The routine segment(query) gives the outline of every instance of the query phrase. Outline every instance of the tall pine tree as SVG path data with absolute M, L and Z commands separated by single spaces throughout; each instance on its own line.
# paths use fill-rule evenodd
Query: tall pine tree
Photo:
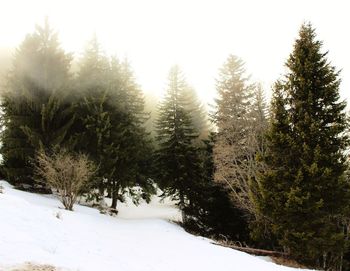
M 144 109 L 144 101 L 142 92 L 136 83 L 128 61 L 120 63 L 117 58 L 108 59 L 101 50 L 96 37 L 94 37 L 87 48 L 81 62 L 77 82 L 79 92 L 76 100 L 78 116 L 75 136 L 80 139 L 76 148 L 89 154 L 99 166 L 96 182 L 91 187 L 99 189 L 101 197 L 107 191 L 112 199 L 111 208 L 116 209 L 118 200 L 123 200 L 123 195 L 127 192 L 137 197 L 133 188 L 137 185 L 143 187 L 146 192 L 141 195 L 149 200 L 148 193 L 152 187 L 148 174 L 148 156 L 151 151 L 150 145 L 144 125 L 147 119 Z
M 178 66 L 175 66 L 170 69 L 168 88 L 164 99 L 160 105 L 159 110 L 159 116 L 157 122 L 157 139 L 159 146 L 156 154 L 157 176 L 157 180 L 164 191 L 166 195 L 170 195 L 177 201 L 181 210 L 184 211 L 185 207 L 191 205 L 191 193 L 196 183 L 201 181 L 199 150 L 195 145 L 194 141 L 198 136 L 197 130 L 195 131 L 193 122 L 191 118 L 191 113 L 188 109 L 188 103 L 186 92 L 188 86 Z M 183 212 L 183 221 L 187 219 Z
M 275 84 L 272 105 L 272 117 L 268 135 L 268 152 L 265 158 L 268 169 L 259 182 L 261 194 L 257 201 L 263 215 L 269 218 L 271 222 L 271 228 L 281 246 L 294 257 L 308 264 L 329 270 L 338 270 L 344 247 L 344 239 L 341 223 L 349 198 L 349 185 L 343 176 L 346 168 L 344 151 L 348 144 L 348 137 L 344 134 L 346 127 L 345 102 L 340 101 L 339 94 L 339 74 L 327 60 L 327 53 L 322 53 L 322 42 L 316 39 L 315 31 L 310 24 L 303 24 L 300 30 L 299 36 L 294 45 L 294 49 L 286 64 L 288 71 L 283 80 Z
M 16 52 L 12 69 L 9 75 L 2 99 L 3 123 L 5 128 L 2 134 L 2 143 L 1 152 L 3 156 L 3 166 L 7 179 L 14 183 L 27 182 L 33 184 L 33 173 L 32 160 L 36 151 L 42 148 L 48 150 L 69 140 L 69 131 L 74 119 L 71 105 L 67 98 L 71 89 L 70 63 L 72 59 L 70 55 L 65 53 L 60 47 L 57 34 L 50 28 L 47 19 L 43 27 L 37 26 L 35 32 L 28 35 Z
M 265 112 L 262 94 L 262 90 L 248 82 L 243 61 L 236 56 L 230 55 L 220 71 L 219 77 L 217 81 L 217 87 L 218 97 L 216 100 L 216 110 L 213 115 L 213 120 L 217 127 L 218 131 L 214 147 L 214 157 L 215 171 L 214 176 L 216 181 L 223 184 L 230 189 L 233 201 L 240 208 L 250 217 L 255 218 L 257 214 L 255 206 L 252 200 L 252 194 L 256 191 L 250 183 L 255 183 L 256 175 L 260 170 L 260 165 L 255 156 L 262 150 L 262 135 L 265 123 Z

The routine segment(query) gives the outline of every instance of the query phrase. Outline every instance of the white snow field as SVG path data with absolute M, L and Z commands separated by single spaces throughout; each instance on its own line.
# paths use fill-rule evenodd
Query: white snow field
M 4 191 L 0 196 L 0 270 L 14 270 L 26 262 L 37 264 L 56 266 L 58 270 L 101 271 L 224 271 L 292 271 L 297 269 L 280 266 L 251 255 L 231 249 L 211 244 L 211 240 L 205 238 L 194 236 L 186 232 L 179 226 L 168 221 L 179 218 L 179 212 L 169 203 L 159 203 L 158 199 L 154 199 L 150 205 L 142 204 L 138 208 L 129 203 L 119 207 L 120 211 L 117 217 L 100 214 L 97 209 L 76 205 L 73 212 L 60 209 L 61 203 L 53 196 L 46 196 L 29 193 L 13 189 L 6 181 L 0 181 Z

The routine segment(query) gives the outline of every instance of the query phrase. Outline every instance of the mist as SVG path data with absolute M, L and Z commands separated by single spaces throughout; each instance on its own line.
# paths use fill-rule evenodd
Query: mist
M 296 38 L 299 26 L 306 21 L 312 21 L 330 53 L 331 62 L 342 71 L 341 94 L 343 98 L 349 98 L 347 90 L 350 86 L 349 79 L 350 67 L 348 51 L 350 41 L 342 33 L 347 33 L 348 17 L 345 13 L 347 1 L 336 0 L 332 6 L 326 1 L 286 1 L 282 2 L 271 0 L 262 2 L 258 1 L 199 1 L 110 1 L 75 1 L 71 3 L 67 1 L 49 1 L 36 0 L 29 2 L 17 0 L 4 3 L 3 9 L 7 11 L 0 19 L 1 36 L 0 45 L 5 48 L 16 48 L 27 34 L 33 31 L 35 24 L 42 24 L 48 15 L 52 27 L 58 31 L 63 48 L 68 52 L 74 52 L 74 59 L 79 59 L 87 43 L 95 32 L 106 53 L 122 58 L 127 57 L 132 64 L 137 80 L 145 92 L 151 92 L 160 97 L 164 91 L 167 72 L 172 65 L 177 64 L 182 67 L 204 104 L 211 103 L 215 95 L 215 81 L 219 68 L 229 54 L 239 55 L 246 63 L 246 67 L 253 80 L 262 82 L 269 98 L 271 86 L 283 72 L 285 62 L 292 48 L 292 42 Z
M 187 271 L 189 266 L 199 266 L 193 260 L 199 250 L 187 246 L 186 238 L 203 243 L 212 248 L 215 261 L 224 254 L 230 256 L 231 249 L 268 257 L 269 261 L 316 270 L 344 271 L 350 264 L 349 221 L 350 189 L 349 130 L 350 66 L 348 28 L 350 21 L 346 1 L 303 0 L 238 0 L 132 0 L 128 1 L 96 0 L 85 1 L 51 0 L 14 0 L 1 2 L 0 31 L 0 178 L 1 213 L 10 213 L 2 222 L 15 238 L 0 230 L 0 270 L 3 257 L 12 271 L 13 262 L 29 268 L 38 260 L 39 265 L 47 260 L 51 271 L 66 263 L 62 268 L 89 270 L 100 265 L 104 256 L 112 270 L 152 268 L 162 271 L 173 259 L 181 265 L 171 265 L 178 271 Z M 22 201 L 28 207 L 27 199 L 36 203 L 34 210 L 43 209 L 43 219 L 61 230 L 62 236 L 49 230 L 39 242 L 24 237 L 23 250 L 45 252 L 35 258 L 6 249 L 8 242 L 17 249 L 21 236 L 32 236 L 40 220 L 26 224 L 31 216 L 26 209 L 16 211 L 2 204 L 6 202 L 19 209 Z M 127 258 L 123 263 L 113 249 L 120 244 L 99 228 L 105 223 L 109 228 L 127 225 L 128 231 L 112 232 L 134 248 L 136 255 L 144 255 L 145 248 L 152 256 L 144 260 Z M 84 217 L 98 222 L 93 230 L 101 244 L 77 233 L 87 225 L 71 224 L 82 209 Z M 176 257 L 167 242 L 153 242 L 171 229 L 176 229 L 180 248 L 186 247 L 186 260 L 182 249 Z M 72 255 L 72 263 L 61 258 L 69 245 L 60 241 L 57 249 L 57 240 L 66 240 L 80 249 L 79 257 Z M 247 264 L 241 270 L 270 270 L 254 264 L 261 260 L 244 254 Z M 123 212 L 142 213 L 144 209 L 135 210 L 140 206 L 159 209 L 128 220 Z M 242 268 L 230 259 L 222 263 L 222 270 Z M 160 259 L 153 246 L 166 253 L 167 261 Z M 212 270 L 217 263 L 203 265 L 204 270 Z M 268 263 L 272 270 L 287 270 Z M 136 236 L 139 241 L 135 246 L 130 236 Z M 46 238 L 54 241 L 48 250 Z M 162 217 L 154 216 L 161 209 Z M 171 216 L 176 211 L 176 222 Z

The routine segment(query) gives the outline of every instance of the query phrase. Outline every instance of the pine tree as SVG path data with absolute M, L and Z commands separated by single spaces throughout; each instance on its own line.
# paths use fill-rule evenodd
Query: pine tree
M 71 56 L 63 51 L 60 47 L 57 34 L 50 27 L 46 19 L 44 27 L 37 26 L 35 32 L 28 35 L 17 51 L 13 63 L 13 67 L 8 77 L 6 86 L 2 101 L 4 131 L 1 136 L 3 144 L 1 150 L 4 159 L 3 167 L 9 181 L 16 183 L 23 182 L 33 183 L 33 173 L 32 160 L 36 151 L 42 148 L 48 150 L 67 141 L 69 137 L 68 132 L 73 122 L 73 115 L 72 108 L 67 98 L 70 90 L 70 68 Z
M 144 101 L 142 92 L 136 83 L 130 67 L 127 61 L 120 63 L 117 58 L 108 59 L 101 50 L 96 37 L 90 43 L 81 61 L 80 69 L 76 84 L 80 90 L 77 97 L 77 109 L 79 117 L 77 121 L 76 138 L 79 138 L 78 150 L 88 153 L 99 167 L 96 182 L 91 186 L 100 190 L 99 196 L 103 196 L 106 190 L 112 199 L 111 208 L 116 209 L 118 200 L 123 200 L 123 195 L 128 192 L 136 197 L 136 192 L 132 188 L 138 185 L 145 189 L 142 196 L 148 201 L 149 197 L 148 192 L 152 192 L 152 186 L 148 176 L 147 155 L 151 150 L 144 124 L 147 118 L 144 112 Z
M 92 160 L 98 165 L 98 170 L 94 182 L 90 184 L 90 188 L 97 188 L 100 192 L 96 195 L 99 199 L 103 197 L 106 189 L 113 195 L 112 186 L 115 182 L 110 179 L 116 169 L 115 165 L 116 159 L 115 151 L 116 146 L 113 142 L 113 136 L 116 137 L 116 131 L 119 131 L 112 122 L 111 114 L 118 110 L 118 100 L 111 96 L 111 77 L 112 73 L 108 57 L 104 54 L 95 34 L 92 39 L 88 44 L 82 57 L 79 64 L 79 71 L 76 80 L 76 85 L 77 91 L 74 98 L 77 118 L 74 127 L 74 136 L 76 140 L 75 151 L 87 153 Z M 115 63 L 112 69 L 116 70 Z M 113 206 L 117 203 L 115 199 Z
M 185 213 L 187 217 L 184 227 L 192 232 L 195 232 L 203 236 L 220 239 L 224 238 L 228 240 L 244 242 L 249 242 L 249 234 L 247 221 L 242 210 L 236 207 L 232 201 L 230 195 L 230 190 L 219 183 L 214 182 L 214 169 L 213 150 L 215 143 L 215 133 L 211 132 L 200 148 L 200 155 L 202 178 L 201 182 L 196 182 L 191 189 L 191 206 L 185 207 Z
M 77 143 L 75 147 L 77 151 L 81 151 L 87 153 L 95 160 L 96 164 L 99 164 L 98 158 L 100 155 L 101 147 L 99 146 L 103 140 L 103 134 L 107 134 L 106 132 L 110 125 L 108 117 L 104 107 L 108 99 L 107 94 L 108 90 L 110 69 L 108 59 L 101 50 L 96 36 L 94 36 L 87 46 L 85 51 L 79 64 L 79 69 L 77 77 L 75 81 L 75 87 L 77 90 L 74 94 L 75 111 L 77 116 L 74 126 L 74 134 Z
M 112 82 L 111 92 L 115 100 L 119 101 L 118 109 L 112 116 L 112 122 L 115 126 L 119 125 L 119 130 L 121 137 L 119 135 L 119 141 L 114 136 L 114 142 L 119 142 L 118 150 L 117 155 L 119 158 L 116 164 L 116 169 L 124 169 L 115 171 L 114 178 L 119 181 L 117 183 L 119 190 L 117 198 L 122 199 L 124 194 L 128 192 L 133 198 L 136 204 L 140 198 L 150 202 L 150 195 L 155 193 L 154 187 L 150 177 L 152 168 L 150 158 L 152 156 L 153 150 L 149 135 L 146 131 L 145 124 L 149 116 L 144 110 L 144 97 L 142 91 L 136 81 L 130 65 L 126 58 L 119 66 L 118 72 L 118 65 L 112 66 Z M 134 189 L 135 186 L 142 187 L 142 192 L 140 196 L 138 193 L 138 189 Z
M 265 119 L 263 104 L 262 90 L 248 83 L 243 61 L 236 56 L 230 55 L 220 71 L 219 78 L 217 84 L 218 99 L 216 99 L 216 110 L 213 115 L 213 120 L 217 127 L 218 131 L 214 148 L 214 156 L 215 172 L 214 177 L 217 182 L 222 183 L 231 190 L 232 198 L 236 205 L 252 218 L 256 217 L 256 209 L 252 200 L 252 193 L 256 193 L 251 183 L 255 181 L 257 174 L 260 170 L 260 164 L 255 157 L 262 150 L 262 136 Z
M 158 171 L 157 178 L 161 188 L 165 191 L 165 195 L 169 195 L 178 201 L 179 208 L 183 211 L 186 206 L 191 205 L 191 189 L 196 183 L 201 181 L 199 150 L 194 144 L 194 140 L 199 136 L 194 129 L 190 113 L 187 109 L 186 91 L 188 87 L 183 75 L 178 66 L 173 66 L 170 71 L 168 88 L 164 99 L 159 107 L 159 117 L 157 121 L 157 139 L 159 146 L 156 155 L 156 163 Z M 183 212 L 183 221 L 187 219 Z
M 281 246 L 294 257 L 313 266 L 331 270 L 337 270 L 344 247 L 344 238 L 341 226 L 341 222 L 349 197 L 349 185 L 343 176 L 346 168 L 344 151 L 348 144 L 348 137 L 344 134 L 346 127 L 345 102 L 339 101 L 339 74 L 327 60 L 327 53 L 321 52 L 322 42 L 316 39 L 315 31 L 310 24 L 305 24 L 300 29 L 299 36 L 294 45 L 294 49 L 286 64 L 288 71 L 284 79 L 275 84 L 272 105 L 272 117 L 268 135 L 268 152 L 265 158 L 268 169 L 259 182 L 261 195 L 257 201 L 260 207 L 261 212 L 271 220 L 272 230 Z

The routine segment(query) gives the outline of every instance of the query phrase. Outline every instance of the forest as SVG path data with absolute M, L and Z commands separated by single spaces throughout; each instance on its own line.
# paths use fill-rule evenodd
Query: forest
M 216 80 L 217 99 L 209 106 L 203 103 L 180 67 L 176 65 L 169 67 L 168 77 L 158 79 L 166 84 L 165 94 L 159 101 L 149 95 L 145 95 L 127 58 L 122 59 L 106 54 L 95 34 L 88 43 L 82 56 L 77 59 L 62 49 L 58 34 L 47 21 L 26 36 L 17 49 L 1 86 L 1 177 L 19 189 L 44 194 L 56 193 L 65 209 L 74 211 L 74 205 L 81 196 L 105 214 L 118 217 L 118 204 L 129 198 L 136 204 L 142 201 L 148 202 L 158 191 L 175 202 L 182 215 L 181 225 L 189 232 L 250 248 L 280 252 L 306 267 L 327 270 L 350 270 L 350 183 L 348 150 L 349 146 L 349 123 L 346 101 L 341 99 L 339 92 L 341 82 L 339 70 L 331 64 L 328 54 L 311 23 L 302 24 L 289 56 L 285 62 L 285 73 L 273 83 L 271 100 L 266 98 L 266 91 L 260 82 L 252 82 L 243 59 L 232 53 L 218 69 Z M 111 205 L 106 205 L 105 198 L 111 198 Z

